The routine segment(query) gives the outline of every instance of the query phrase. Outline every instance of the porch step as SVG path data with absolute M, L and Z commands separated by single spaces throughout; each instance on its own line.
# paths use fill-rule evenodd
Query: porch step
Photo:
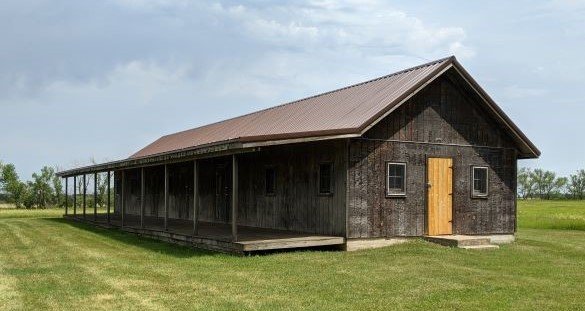
M 492 248 L 498 248 L 498 245 L 492 245 L 490 239 L 487 237 L 481 237 L 461 235 L 445 235 L 443 236 L 426 236 L 424 240 L 442 245 L 452 247 L 464 248 L 469 249 Z

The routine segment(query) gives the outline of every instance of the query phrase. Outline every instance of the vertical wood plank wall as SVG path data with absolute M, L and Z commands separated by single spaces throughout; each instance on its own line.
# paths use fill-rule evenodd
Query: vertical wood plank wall
M 401 236 L 418 236 L 426 234 L 426 162 L 428 157 L 453 157 L 453 233 L 461 234 L 513 233 L 516 219 L 515 200 L 515 180 L 516 152 L 508 136 L 480 105 L 478 99 L 466 93 L 457 78 L 448 74 L 437 80 L 371 129 L 362 138 L 350 140 L 348 180 L 348 237 L 353 238 Z M 407 194 L 405 198 L 385 197 L 385 161 L 407 162 Z M 485 199 L 471 199 L 471 169 L 473 165 L 489 166 L 489 196 Z
M 285 229 L 289 228 L 305 232 L 336 235 L 345 235 L 346 189 L 346 155 L 347 151 L 345 141 L 340 140 L 266 148 L 263 152 L 240 155 L 240 208 L 239 221 L 243 224 L 254 226 Z M 318 195 L 318 174 L 319 164 L 326 162 L 333 164 L 333 193 L 329 195 Z M 276 195 L 265 195 L 265 171 L 266 167 L 274 167 L 276 171 Z
M 346 159 L 347 149 L 345 140 L 267 147 L 258 152 L 238 154 L 239 172 L 239 193 L 238 224 L 255 227 L 279 229 L 331 235 L 345 235 L 346 221 Z M 198 160 L 200 203 L 199 220 L 208 222 L 227 223 L 231 221 L 230 199 L 231 191 L 231 157 L 223 157 Z M 193 219 L 193 161 L 180 163 L 169 165 L 169 219 Z M 150 217 L 155 216 L 164 217 L 164 166 L 145 167 L 145 216 Z M 140 169 L 130 169 L 126 175 L 126 213 L 132 215 L 140 215 Z M 334 168 L 333 195 L 318 195 L 318 165 L 325 162 L 333 163 Z M 276 169 L 276 193 L 272 195 L 265 195 L 265 170 L 268 166 Z M 119 200 L 120 192 L 119 172 L 116 172 L 116 199 Z

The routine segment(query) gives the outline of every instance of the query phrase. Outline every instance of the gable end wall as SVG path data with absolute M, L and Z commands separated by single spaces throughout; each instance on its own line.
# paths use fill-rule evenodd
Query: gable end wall
M 516 165 L 517 153 L 511 140 L 504 130 L 486 113 L 478 99 L 468 95 L 458 87 L 456 81 L 444 76 L 435 81 L 365 133 L 362 138 L 350 139 L 348 166 L 348 238 L 359 238 L 406 236 L 420 236 L 426 234 L 426 164 L 429 157 L 453 157 L 453 234 L 502 234 L 515 232 L 516 214 L 515 198 L 516 188 Z M 385 165 L 386 161 L 407 162 L 407 194 L 405 198 L 385 197 Z M 472 165 L 489 166 L 489 196 L 484 199 L 471 199 L 471 169 Z

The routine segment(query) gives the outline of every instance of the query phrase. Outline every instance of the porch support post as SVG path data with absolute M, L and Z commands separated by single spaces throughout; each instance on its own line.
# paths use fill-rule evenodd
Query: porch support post
M 166 163 L 164 166 L 164 231 L 168 231 L 168 219 L 169 199 L 169 179 L 168 166 Z
M 124 225 L 125 203 L 126 205 L 125 194 L 125 170 L 121 170 L 121 215 L 121 227 L 125 226 Z
M 236 155 L 232 155 L 232 214 L 232 238 L 235 243 L 237 240 L 237 222 L 238 214 L 237 216 L 238 208 L 238 164 L 237 160 Z
M 68 177 L 65 177 L 65 215 L 69 214 L 68 213 Z
M 74 180 L 73 202 L 73 214 L 75 218 L 76 216 L 76 210 L 77 204 L 76 206 L 77 198 L 77 175 L 74 175 Z
M 140 205 L 140 224 L 141 228 L 144 228 L 144 220 L 145 200 L 145 171 L 144 167 L 142 168 L 141 169 L 141 186 Z
M 94 172 L 94 221 L 98 220 L 97 219 L 97 172 Z
M 110 214 L 111 200 L 110 196 L 111 194 L 110 190 L 111 182 L 111 172 L 109 171 L 107 171 L 107 222 L 109 225 L 110 221 Z
M 86 174 L 83 174 L 83 196 L 82 200 L 83 208 L 83 217 L 85 220 L 86 216 L 86 196 L 87 192 L 86 179 Z
M 199 208 L 199 201 L 198 180 L 198 165 L 197 160 L 194 160 L 193 189 L 193 234 L 195 237 L 198 233 L 198 228 Z

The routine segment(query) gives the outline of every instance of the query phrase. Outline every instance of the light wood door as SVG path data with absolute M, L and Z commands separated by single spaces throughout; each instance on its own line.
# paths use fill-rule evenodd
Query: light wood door
M 428 235 L 445 235 L 452 234 L 452 170 L 452 164 L 453 162 L 451 158 L 429 158 L 427 165 L 427 174 L 428 182 L 427 186 L 428 204 Z

